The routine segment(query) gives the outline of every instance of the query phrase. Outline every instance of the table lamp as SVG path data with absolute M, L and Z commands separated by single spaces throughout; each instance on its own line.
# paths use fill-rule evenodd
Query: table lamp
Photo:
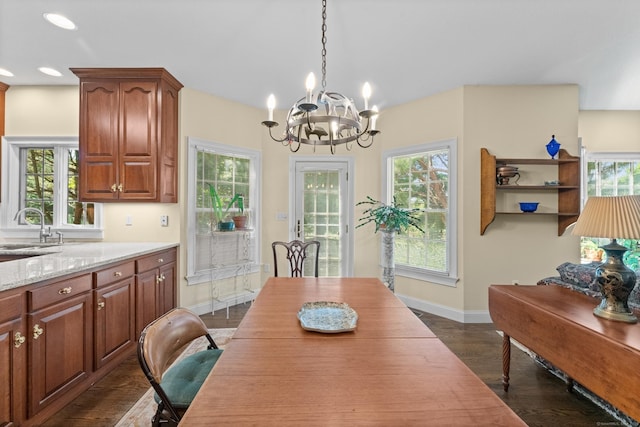
M 606 254 L 606 259 L 596 270 L 596 279 L 602 293 L 602 299 L 600 303 L 594 310 L 594 315 L 607 319 L 635 324 L 638 320 L 628 307 L 628 298 L 636 283 L 636 275 L 634 271 L 624 265 L 622 258 L 628 248 L 617 243 L 616 239 L 620 238 L 631 239 L 640 239 L 640 195 L 635 196 L 589 197 L 572 231 L 573 235 L 591 237 L 610 238 L 612 242 L 602 247 Z

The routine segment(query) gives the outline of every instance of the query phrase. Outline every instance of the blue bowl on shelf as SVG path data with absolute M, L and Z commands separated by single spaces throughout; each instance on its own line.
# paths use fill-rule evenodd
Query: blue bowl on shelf
M 520 208 L 522 212 L 535 212 L 537 209 L 539 202 L 520 202 Z

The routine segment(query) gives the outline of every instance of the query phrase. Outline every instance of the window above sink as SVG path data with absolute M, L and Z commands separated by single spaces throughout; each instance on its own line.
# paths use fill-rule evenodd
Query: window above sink
M 26 212 L 14 221 L 14 216 L 21 208 L 36 208 L 43 212 L 45 227 L 53 232 L 61 231 L 67 239 L 103 239 L 102 205 L 98 203 L 82 203 L 77 200 L 77 187 L 78 137 L 2 137 L 2 204 L 0 204 L 0 237 L 11 239 L 37 237 L 41 226 L 41 219 L 34 212 Z

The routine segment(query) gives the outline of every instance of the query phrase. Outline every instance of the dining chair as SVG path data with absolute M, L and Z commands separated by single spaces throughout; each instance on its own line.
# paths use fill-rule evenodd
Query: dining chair
M 273 242 L 272 246 L 274 261 L 274 277 L 278 277 L 278 260 L 277 255 L 278 251 L 278 247 L 282 247 L 286 248 L 286 257 L 289 262 L 291 274 L 291 277 L 302 277 L 304 271 L 303 269 L 306 258 L 312 258 L 314 263 L 314 276 L 318 278 L 318 262 L 320 247 L 320 242 L 315 240 L 305 242 L 298 240 L 294 240 L 289 242 L 277 241 Z M 309 247 L 315 247 L 315 250 L 309 251 Z
M 154 390 L 157 409 L 151 421 L 153 427 L 161 425 L 176 426 L 199 390 L 202 384 L 222 353 L 210 335 L 205 324 L 196 314 L 185 308 L 177 308 L 168 312 L 145 327 L 139 339 L 137 350 L 138 360 L 144 373 Z M 202 336 L 206 337 L 209 345 L 206 349 L 176 360 L 172 365 L 168 365 L 185 345 Z

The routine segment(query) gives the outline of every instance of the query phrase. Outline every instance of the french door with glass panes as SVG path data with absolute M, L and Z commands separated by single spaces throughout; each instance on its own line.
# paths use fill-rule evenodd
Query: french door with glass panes
M 292 160 L 294 173 L 292 177 L 293 201 L 290 206 L 294 210 L 290 213 L 292 238 L 305 241 L 314 240 L 320 241 L 319 264 L 319 276 L 350 276 L 354 272 L 351 263 L 353 242 L 349 219 L 353 217 L 353 209 L 350 200 L 350 185 L 348 179 L 350 170 L 353 166 L 351 159 L 319 161 L 316 156 L 313 160 L 293 157 Z M 308 262 L 305 268 L 305 275 L 312 275 L 312 265 Z

